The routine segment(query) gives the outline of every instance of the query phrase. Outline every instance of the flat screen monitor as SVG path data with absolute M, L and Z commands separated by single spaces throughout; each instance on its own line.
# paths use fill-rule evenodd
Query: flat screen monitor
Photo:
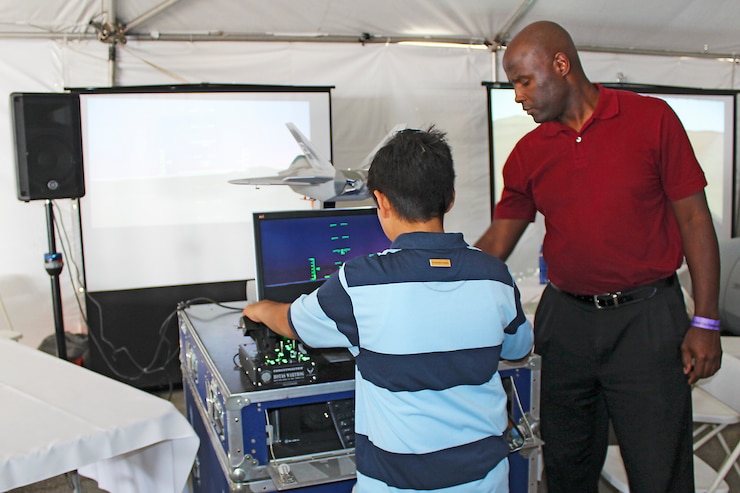
M 352 209 L 326 209 L 262 212 L 253 213 L 256 269 L 256 294 L 258 300 L 267 299 L 283 302 L 292 302 L 300 296 L 316 289 L 348 260 L 360 256 L 374 255 L 387 249 L 391 243 L 383 231 L 374 208 L 356 208 Z

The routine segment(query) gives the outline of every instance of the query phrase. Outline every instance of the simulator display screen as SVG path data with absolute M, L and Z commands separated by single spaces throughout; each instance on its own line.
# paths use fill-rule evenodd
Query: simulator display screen
M 258 298 L 289 302 L 319 286 L 348 260 L 358 256 L 374 255 L 387 249 L 391 243 L 383 231 L 374 208 L 356 209 L 323 209 L 254 214 L 257 290 Z

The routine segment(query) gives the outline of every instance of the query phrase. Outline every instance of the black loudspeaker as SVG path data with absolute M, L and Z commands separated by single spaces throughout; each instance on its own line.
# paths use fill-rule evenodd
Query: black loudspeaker
M 77 94 L 63 93 L 12 93 L 10 102 L 16 150 L 18 199 L 24 201 L 43 199 L 74 198 L 81 197 L 85 195 L 79 98 Z

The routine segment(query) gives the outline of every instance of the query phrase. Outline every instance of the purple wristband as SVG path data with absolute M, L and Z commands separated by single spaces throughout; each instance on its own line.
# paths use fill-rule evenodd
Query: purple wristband
M 692 326 L 698 327 L 703 329 L 719 331 L 720 329 L 720 320 L 711 319 L 697 316 L 694 316 L 692 320 Z

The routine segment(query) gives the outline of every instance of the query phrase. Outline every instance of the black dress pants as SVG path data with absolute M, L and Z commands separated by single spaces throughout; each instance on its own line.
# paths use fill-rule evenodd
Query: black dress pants
M 632 493 L 694 493 L 693 468 L 691 390 L 682 369 L 680 346 L 690 324 L 678 281 L 671 286 L 660 288 L 650 299 L 615 307 L 600 309 L 549 286 L 544 291 L 535 316 L 535 352 L 542 356 L 541 426 L 548 493 L 596 493 L 608 443 L 608 427 L 610 419 L 620 447 Z

